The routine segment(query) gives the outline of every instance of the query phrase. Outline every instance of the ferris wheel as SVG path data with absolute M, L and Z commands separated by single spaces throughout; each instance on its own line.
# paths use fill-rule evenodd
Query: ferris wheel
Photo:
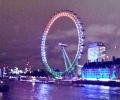
M 41 53 L 42 61 L 44 65 L 49 72 L 49 74 L 50 72 L 53 76 L 58 77 L 66 73 L 68 73 L 72 71 L 73 69 L 74 71 L 74 67 L 75 67 L 78 60 L 79 58 L 80 60 L 83 49 L 84 45 L 83 43 L 84 41 L 84 36 L 83 29 L 82 25 L 81 25 L 79 20 L 75 14 L 73 12 L 69 11 L 61 11 L 54 15 L 48 23 L 43 33 L 41 45 Z M 78 39 L 78 44 L 76 44 L 77 46 L 77 50 L 74 58 L 72 62 L 71 60 L 70 62 L 69 55 L 67 55 L 67 53 L 65 49 L 68 46 L 65 44 L 61 43 L 57 44 L 63 49 L 60 50 L 62 50 L 65 66 L 65 70 L 60 72 L 56 71 L 52 69 L 52 66 L 49 66 L 48 61 L 46 54 L 46 39 L 50 29 L 53 24 L 57 19 L 61 18 L 62 17 L 66 17 L 72 20 L 76 27 Z

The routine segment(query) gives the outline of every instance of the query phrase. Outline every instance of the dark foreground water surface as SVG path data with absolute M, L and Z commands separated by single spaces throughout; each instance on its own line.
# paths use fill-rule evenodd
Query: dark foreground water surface
M 9 92 L 4 93 L 0 93 L 0 100 L 120 100 L 120 89 L 119 87 L 115 87 L 99 86 L 94 86 L 90 85 L 83 87 L 64 86 L 59 85 L 47 84 L 33 83 L 29 82 L 11 81 L 12 82 L 8 82 L 10 86 L 10 88 Z

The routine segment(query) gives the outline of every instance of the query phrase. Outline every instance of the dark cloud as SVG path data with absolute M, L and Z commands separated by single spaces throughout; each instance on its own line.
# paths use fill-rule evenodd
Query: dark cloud
M 54 0 L 48 1 L 50 0 L 0 0 L 0 63 L 13 63 L 18 64 L 25 63 L 29 57 L 31 63 L 41 65 L 40 46 L 41 41 L 42 33 L 43 32 L 45 27 L 50 19 L 55 13 L 56 12 L 61 10 L 68 9 L 74 11 L 80 19 L 81 22 L 84 23 L 84 27 L 86 36 L 85 44 L 87 44 L 91 42 L 98 41 L 104 42 L 107 47 L 108 56 L 109 55 L 114 55 L 118 57 L 120 56 L 119 52 L 120 48 L 119 44 L 120 42 L 119 40 L 120 36 L 120 26 L 119 19 L 120 21 L 120 16 L 119 12 L 120 6 L 119 7 L 120 1 L 118 0 L 70 0 L 68 3 L 68 0 Z M 68 53 L 72 52 L 70 56 L 74 57 L 77 41 L 77 36 L 75 26 L 69 19 L 65 18 L 61 18 L 56 22 L 53 25 L 47 38 L 47 47 L 48 57 L 51 62 L 49 63 L 60 66 L 60 64 L 62 57 L 60 54 L 61 53 L 59 48 L 57 43 L 62 42 L 68 44 Z M 57 58 L 58 58 L 57 64 L 53 61 Z M 85 48 L 85 52 L 86 54 L 86 50 Z

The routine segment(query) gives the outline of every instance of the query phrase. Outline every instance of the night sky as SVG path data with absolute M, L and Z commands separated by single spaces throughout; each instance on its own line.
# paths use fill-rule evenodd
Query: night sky
M 35 65 L 42 65 L 40 51 L 40 45 L 41 41 L 42 33 L 43 32 L 45 27 L 50 19 L 55 13 L 56 12 L 62 10 L 70 10 L 76 13 L 82 23 L 85 30 L 86 39 L 85 41 L 85 45 L 87 48 L 88 43 L 93 42 L 101 42 L 105 43 L 107 50 L 107 54 L 110 58 L 113 56 L 120 57 L 120 40 L 119 42 L 120 34 L 120 0 L 0 0 L 0 64 L 6 64 L 11 65 L 9 64 L 20 65 L 25 65 L 26 61 L 30 60 L 30 64 Z M 77 36 L 76 29 L 74 23 L 70 20 L 66 18 L 61 18 L 54 23 L 47 38 L 47 54 L 48 60 L 51 66 L 55 66 L 59 67 L 62 66 L 61 62 L 63 58 L 62 57 L 60 49 L 57 44 L 62 41 L 62 43 L 70 44 L 69 45 L 68 50 L 68 54 L 69 54 L 71 59 L 73 59 L 76 50 L 77 42 Z M 86 55 L 85 53 L 82 58 L 81 62 L 87 60 Z M 86 53 L 86 50 L 83 51 Z

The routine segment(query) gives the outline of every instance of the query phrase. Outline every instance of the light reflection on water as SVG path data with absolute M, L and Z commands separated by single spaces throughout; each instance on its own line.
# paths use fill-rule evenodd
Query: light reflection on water
M 11 81 L 13 82 L 9 82 L 10 88 L 9 92 L 5 93 L 0 93 L 0 100 L 120 100 L 120 88 L 118 87 L 99 86 L 95 85 L 86 85 L 85 87 L 81 87 L 65 86 L 57 85 L 47 84 L 33 83 L 27 82 Z
M 51 87 L 47 84 L 41 84 L 43 85 L 39 85 L 38 89 L 39 91 L 36 95 L 38 96 L 39 100 L 48 100 L 50 88 Z

